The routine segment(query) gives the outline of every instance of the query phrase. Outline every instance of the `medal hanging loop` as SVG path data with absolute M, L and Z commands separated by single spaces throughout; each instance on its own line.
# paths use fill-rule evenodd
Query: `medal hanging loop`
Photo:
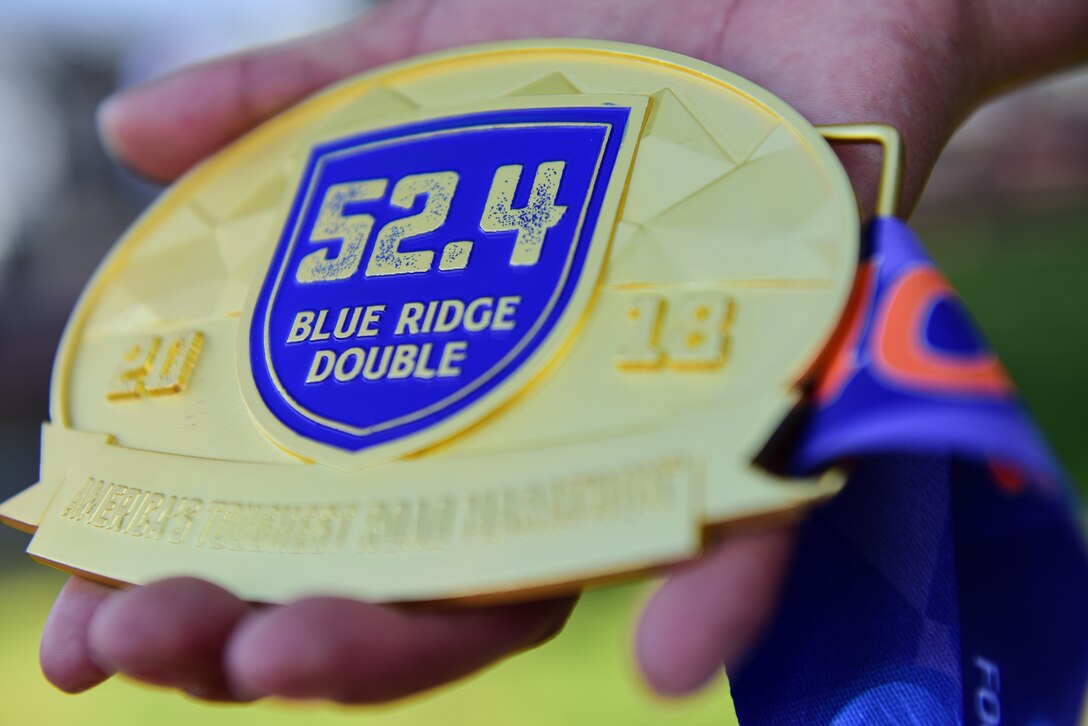
M 876 215 L 882 217 L 894 217 L 898 211 L 903 171 L 903 146 L 901 136 L 897 129 L 887 124 L 878 123 L 825 125 L 815 127 L 827 141 L 847 143 L 879 143 L 883 148 L 883 160 L 876 207 Z

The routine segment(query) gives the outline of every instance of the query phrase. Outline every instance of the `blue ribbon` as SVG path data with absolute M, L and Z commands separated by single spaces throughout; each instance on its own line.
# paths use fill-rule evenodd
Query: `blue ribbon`
M 1088 559 L 1071 488 L 997 360 L 974 329 L 965 310 L 903 221 L 882 217 L 869 225 L 868 248 L 848 323 L 800 421 L 794 421 L 792 455 L 780 466 L 800 474 L 836 463 L 854 467 L 843 493 L 813 513 L 802 528 L 792 569 L 769 634 L 730 683 L 741 724 L 988 724 L 1075 725 L 1079 722 L 1088 682 Z

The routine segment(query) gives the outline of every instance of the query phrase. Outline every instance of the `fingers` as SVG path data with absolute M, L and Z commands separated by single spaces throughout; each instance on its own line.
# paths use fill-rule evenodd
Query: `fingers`
M 317 36 L 196 66 L 155 82 L 113 96 L 100 106 L 98 120 L 100 137 L 111 153 L 138 173 L 158 181 L 168 181 L 257 124 L 322 87 L 351 74 L 400 58 L 413 52 L 414 27 L 429 3 L 423 0 L 384 3 L 362 19 Z
M 270 695 L 291 698 L 317 698 L 349 703 L 385 702 L 454 680 L 511 653 L 536 644 L 556 633 L 569 615 L 574 599 L 448 612 L 406 611 L 339 598 L 316 598 L 258 611 L 214 585 L 189 578 L 178 578 L 120 592 L 75 578 L 65 586 L 47 622 L 40 653 L 45 676 L 61 690 L 76 692 L 90 688 L 117 671 L 146 682 L 178 688 L 203 699 L 244 700 Z M 732 537 L 699 561 L 679 569 L 645 606 L 636 636 L 636 654 L 645 679 L 663 695 L 679 695 L 697 689 L 726 667 L 741 663 L 771 617 L 788 564 L 794 533 L 788 529 Z
M 320 698 L 346 703 L 373 703 L 391 700 L 459 678 L 508 654 L 535 644 L 558 632 L 575 602 L 571 599 L 441 613 L 407 612 L 346 599 L 320 597 L 269 610 L 249 619 L 231 642 L 226 661 L 237 690 L 252 695 L 273 695 L 290 698 Z
M 45 624 L 40 647 L 40 661 L 43 673 L 52 684 L 63 691 L 70 693 L 78 693 L 94 686 L 109 678 L 111 672 L 94 661 L 86 636 L 90 623 L 107 598 L 116 591 L 110 588 L 79 578 L 70 578 L 62 589 Z
M 101 606 L 91 621 L 85 637 L 96 662 L 145 682 L 177 688 L 198 697 L 211 700 L 234 700 L 223 667 L 223 653 L 231 633 L 250 611 L 250 607 L 228 592 L 212 584 L 191 578 L 175 578 L 117 593 Z
M 41 649 L 42 666 L 47 678 L 63 691 L 76 692 L 90 688 L 117 672 L 147 683 L 175 688 L 206 700 L 241 701 L 269 695 L 290 698 L 317 698 L 352 703 L 388 701 L 451 681 L 507 655 L 539 643 L 559 631 L 574 605 L 574 598 L 497 607 L 438 612 L 408 611 L 339 598 L 316 598 L 258 611 L 215 585 L 191 578 L 176 578 L 121 591 L 73 578 L 61 593 L 47 623 Z
M 719 673 L 724 662 L 727 668 L 738 665 L 755 644 L 775 610 L 775 603 L 789 563 L 794 536 L 791 528 L 735 536 L 725 541 L 703 558 L 682 568 L 669 578 L 652 597 L 644 609 L 636 633 L 636 654 L 643 676 L 654 689 L 663 695 L 681 695 L 698 689 Z

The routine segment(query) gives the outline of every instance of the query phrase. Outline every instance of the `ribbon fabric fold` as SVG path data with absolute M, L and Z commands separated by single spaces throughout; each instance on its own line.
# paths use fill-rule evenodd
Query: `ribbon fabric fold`
M 853 306 L 837 351 L 829 360 L 795 432 L 789 470 L 806 473 L 840 462 L 856 467 L 841 494 L 814 512 L 802 528 L 792 569 L 769 634 L 730 683 L 741 724 L 1022 724 L 1062 726 L 1080 723 L 1088 677 L 1088 559 L 1072 490 L 1001 366 L 973 326 L 965 309 L 905 223 L 889 217 L 872 221 Z

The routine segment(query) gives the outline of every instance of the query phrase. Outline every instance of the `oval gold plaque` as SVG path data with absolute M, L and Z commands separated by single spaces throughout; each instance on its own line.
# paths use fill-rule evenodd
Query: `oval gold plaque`
M 780 480 L 750 463 L 798 399 L 797 381 L 826 344 L 847 302 L 858 258 L 859 214 L 846 174 L 820 133 L 769 92 L 721 69 L 669 52 L 603 42 L 535 42 L 473 47 L 413 60 L 347 80 L 266 123 L 181 179 L 123 236 L 78 303 L 57 356 L 40 482 L 0 509 L 10 523 L 36 530 L 29 552 L 41 560 L 110 581 L 138 583 L 175 574 L 200 575 L 251 599 L 273 601 L 314 593 L 335 593 L 382 601 L 437 600 L 531 593 L 640 570 L 697 555 L 705 527 L 789 514 L 836 491 L 837 475 L 806 482 Z

